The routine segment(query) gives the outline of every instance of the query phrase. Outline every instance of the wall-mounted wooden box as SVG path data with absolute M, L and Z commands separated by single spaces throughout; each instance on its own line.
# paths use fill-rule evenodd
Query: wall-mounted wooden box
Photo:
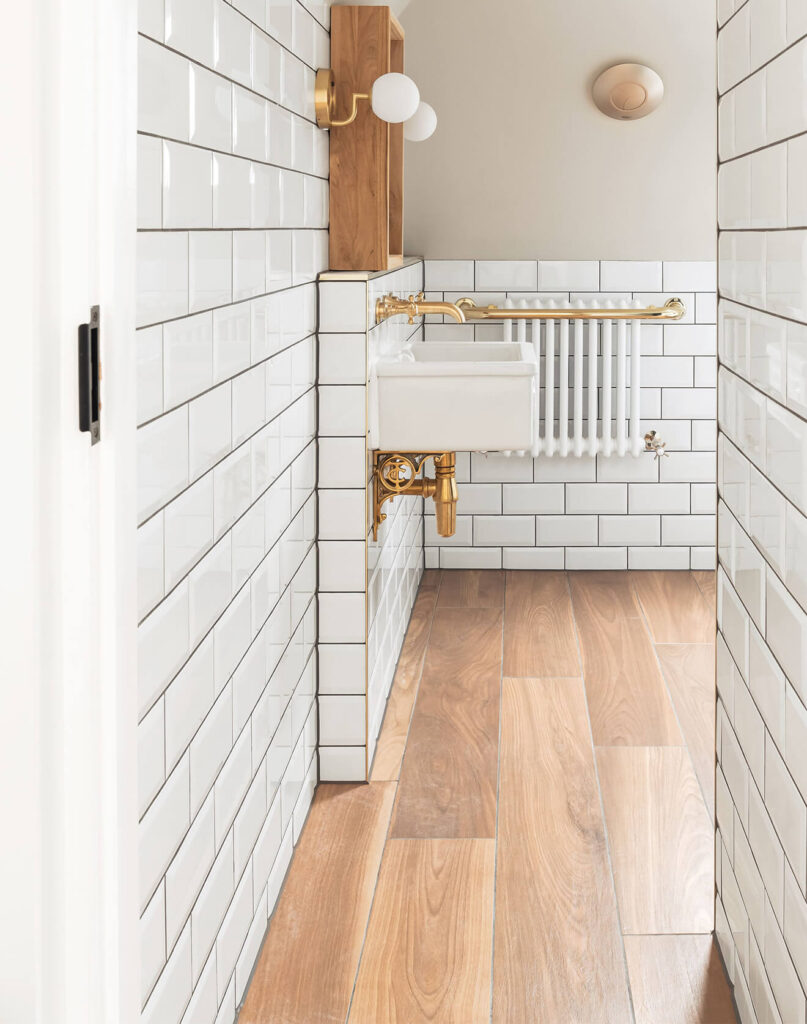
M 349 126 L 332 129 L 330 135 L 330 269 L 375 271 L 391 269 L 401 264 L 403 256 L 403 124 L 388 124 L 374 115 L 368 101 L 360 102 L 356 121 Z M 349 110 L 352 93 L 369 93 L 376 78 L 391 71 L 404 72 L 404 32 L 389 7 L 341 6 L 331 7 L 331 64 L 336 84 L 337 112 Z

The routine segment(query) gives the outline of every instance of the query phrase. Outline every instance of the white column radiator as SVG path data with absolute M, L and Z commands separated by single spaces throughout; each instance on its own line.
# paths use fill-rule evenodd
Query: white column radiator
M 527 341 L 529 331 L 539 366 L 536 391 L 536 417 L 532 455 L 559 455 L 640 455 L 645 445 L 640 425 L 641 349 L 641 320 L 586 318 L 571 319 L 537 319 L 527 320 L 504 320 L 504 341 Z M 603 309 L 601 303 L 576 302 L 575 309 Z M 639 308 L 639 303 L 622 303 L 612 308 Z M 536 308 L 553 309 L 556 303 L 550 301 Z

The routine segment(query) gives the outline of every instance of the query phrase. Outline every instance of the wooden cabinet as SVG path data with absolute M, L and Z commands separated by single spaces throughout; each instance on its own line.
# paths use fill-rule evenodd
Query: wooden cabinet
M 330 269 L 375 271 L 392 269 L 403 262 L 403 124 L 388 124 L 374 115 L 368 101 L 359 103 L 357 118 L 351 125 L 330 129 Z M 404 32 L 389 7 L 345 6 L 331 7 L 331 64 L 336 84 L 336 109 L 339 115 L 349 110 L 352 93 L 371 93 L 372 84 L 378 77 L 391 71 L 404 72 Z

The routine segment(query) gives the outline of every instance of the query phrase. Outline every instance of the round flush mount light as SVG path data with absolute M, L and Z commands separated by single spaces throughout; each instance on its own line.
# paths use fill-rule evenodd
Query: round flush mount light
M 655 110 L 661 102 L 664 92 L 662 78 L 652 69 L 643 65 L 631 63 L 625 63 L 612 66 L 599 75 L 593 86 L 592 94 L 597 107 L 605 114 L 615 119 L 632 120 L 643 117 Z
M 390 72 L 378 77 L 373 84 L 371 92 L 371 106 L 377 117 L 389 123 L 398 123 L 406 121 L 416 114 L 420 100 L 418 87 L 412 79 L 402 73 Z

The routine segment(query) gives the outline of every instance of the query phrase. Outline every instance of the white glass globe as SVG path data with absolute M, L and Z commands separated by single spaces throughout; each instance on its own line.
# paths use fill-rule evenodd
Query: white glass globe
M 399 123 L 411 118 L 417 109 L 419 102 L 419 91 L 413 80 L 401 73 L 393 72 L 380 76 L 373 84 L 371 94 L 371 103 L 373 111 L 380 119 L 390 123 Z
M 417 142 L 427 140 L 434 132 L 437 125 L 437 115 L 433 108 L 427 103 L 421 101 L 412 117 L 407 120 L 404 125 L 404 136 L 406 140 Z

